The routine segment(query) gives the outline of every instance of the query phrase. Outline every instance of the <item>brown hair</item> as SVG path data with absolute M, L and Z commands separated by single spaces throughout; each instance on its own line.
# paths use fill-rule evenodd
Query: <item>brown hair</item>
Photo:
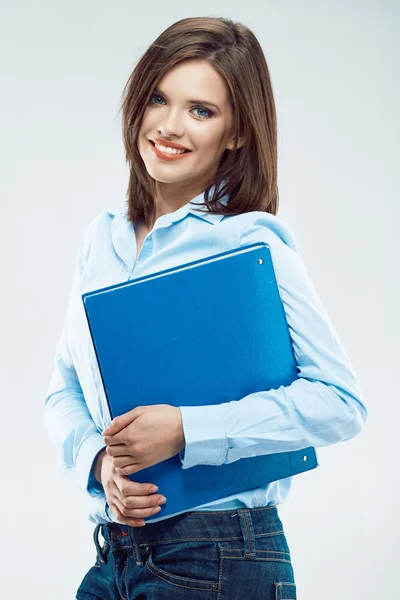
M 142 217 L 148 226 L 155 218 L 155 181 L 147 172 L 137 146 L 137 139 L 143 115 L 157 84 L 170 68 L 187 59 L 205 59 L 225 81 L 233 111 L 234 138 L 244 136 L 243 147 L 224 151 L 213 179 L 205 191 L 203 205 L 207 211 L 227 215 L 233 215 L 253 211 L 264 211 L 276 215 L 278 208 L 277 163 L 277 128 L 275 104 L 267 62 L 257 38 L 249 28 L 228 18 L 194 17 L 177 21 L 160 34 L 138 61 L 123 90 L 121 107 L 122 111 L 123 139 L 130 172 L 127 194 L 128 218 L 133 224 Z M 227 194 L 228 202 L 224 204 L 218 201 Z M 214 184 L 212 198 L 209 192 Z

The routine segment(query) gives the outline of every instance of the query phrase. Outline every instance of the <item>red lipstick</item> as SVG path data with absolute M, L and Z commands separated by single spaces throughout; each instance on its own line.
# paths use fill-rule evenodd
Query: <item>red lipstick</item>
M 160 138 L 155 138 L 153 141 L 160 145 L 177 149 L 181 149 L 185 150 L 190 151 L 190 149 L 186 147 L 176 143 L 172 142 L 168 142 Z
M 188 150 L 182 153 L 176 154 L 170 154 L 163 152 L 156 147 L 153 141 L 149 140 L 149 142 L 153 151 L 157 157 L 163 160 L 169 161 L 173 161 L 181 159 L 191 153 L 191 151 L 182 146 L 180 146 L 177 144 L 173 144 L 169 142 L 168 143 L 158 139 L 156 140 L 159 144 L 175 148 Z

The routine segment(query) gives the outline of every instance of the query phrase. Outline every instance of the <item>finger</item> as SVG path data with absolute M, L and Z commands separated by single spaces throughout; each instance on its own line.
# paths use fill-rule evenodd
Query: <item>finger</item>
M 102 435 L 113 435 L 117 433 L 123 429 L 130 424 L 133 420 L 139 416 L 139 411 L 137 410 L 141 407 L 136 407 L 136 408 L 113 419 L 109 425 L 103 430 Z
M 134 464 L 132 456 L 128 455 L 121 455 L 119 456 L 114 456 L 112 459 L 113 464 L 115 468 L 122 468 Z
M 143 496 L 152 495 L 158 491 L 158 487 L 153 484 L 144 483 L 140 483 L 132 481 L 125 476 L 116 473 L 113 481 L 114 485 L 122 496 L 128 496 L 132 495 L 137 496 Z M 154 492 L 150 491 L 154 487 L 156 488 Z
M 147 525 L 144 520 L 140 518 L 139 519 L 133 518 L 128 518 L 123 515 L 119 507 L 120 505 L 119 500 L 115 499 L 109 504 L 118 521 L 124 523 L 133 527 L 139 527 Z
M 154 507 L 130 508 L 127 508 L 123 502 L 122 503 L 117 497 L 114 501 L 116 502 L 119 512 L 122 514 L 123 520 L 128 519 L 142 519 L 151 516 L 160 512 L 162 507 L 158 506 Z M 117 519 L 121 520 L 118 516 Z
M 104 436 L 103 440 L 105 444 L 111 446 L 119 444 L 125 444 L 124 440 L 126 439 L 126 433 L 123 429 L 121 432 L 119 432 L 114 435 L 110 435 Z
M 127 455 L 127 449 L 125 445 L 123 444 L 119 444 L 114 446 L 107 446 L 106 451 L 108 455 L 114 457 Z
M 120 474 L 121 475 L 126 476 L 131 475 L 140 471 L 144 468 L 142 464 L 138 463 L 132 463 L 123 467 L 115 467 L 116 472 Z
M 115 467 L 116 472 L 122 475 L 131 475 L 149 467 L 153 466 L 157 462 L 140 462 L 139 458 L 136 458 L 137 462 L 131 462 L 128 466 L 121 468 Z M 130 459 L 131 461 L 135 460 L 131 454 Z M 114 461 L 114 457 L 112 460 Z
M 159 494 L 148 496 L 135 496 L 119 497 L 117 496 L 118 501 L 128 510 L 141 509 L 151 509 L 156 507 L 161 506 L 166 503 L 166 498 Z

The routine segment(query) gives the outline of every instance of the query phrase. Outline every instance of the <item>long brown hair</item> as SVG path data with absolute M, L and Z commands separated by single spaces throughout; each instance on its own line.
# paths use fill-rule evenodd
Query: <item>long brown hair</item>
M 244 135 L 243 147 L 224 151 L 215 174 L 204 193 L 204 205 L 207 211 L 227 215 L 233 215 L 251 211 L 264 211 L 275 215 L 278 209 L 277 162 L 277 126 L 275 104 L 267 62 L 259 42 L 249 28 L 228 18 L 194 17 L 177 21 L 160 34 L 138 61 L 123 90 L 121 107 L 122 111 L 123 139 L 130 172 L 127 194 L 128 218 L 133 224 L 142 217 L 148 226 L 155 218 L 155 180 L 148 174 L 138 149 L 137 140 L 143 115 L 157 84 L 170 68 L 187 59 L 205 59 L 219 74 L 227 85 L 229 100 L 233 110 L 233 133 L 236 139 Z M 228 203 L 218 202 L 226 193 L 228 197 Z

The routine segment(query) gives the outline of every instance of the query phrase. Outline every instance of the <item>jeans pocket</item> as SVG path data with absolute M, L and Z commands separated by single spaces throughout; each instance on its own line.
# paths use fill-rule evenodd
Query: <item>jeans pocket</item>
M 146 557 L 146 567 L 153 575 L 172 585 L 189 589 L 218 591 L 218 586 L 220 558 L 218 544 L 212 541 L 194 542 L 190 542 L 160 544 L 148 547 Z
M 287 563 L 291 563 L 291 555 L 285 534 L 283 531 L 275 535 L 258 536 L 256 539 L 255 549 L 256 555 L 259 559 L 266 558 L 273 558 Z
M 297 597 L 296 592 L 296 584 L 289 582 L 275 582 L 275 600 L 296 600 Z

